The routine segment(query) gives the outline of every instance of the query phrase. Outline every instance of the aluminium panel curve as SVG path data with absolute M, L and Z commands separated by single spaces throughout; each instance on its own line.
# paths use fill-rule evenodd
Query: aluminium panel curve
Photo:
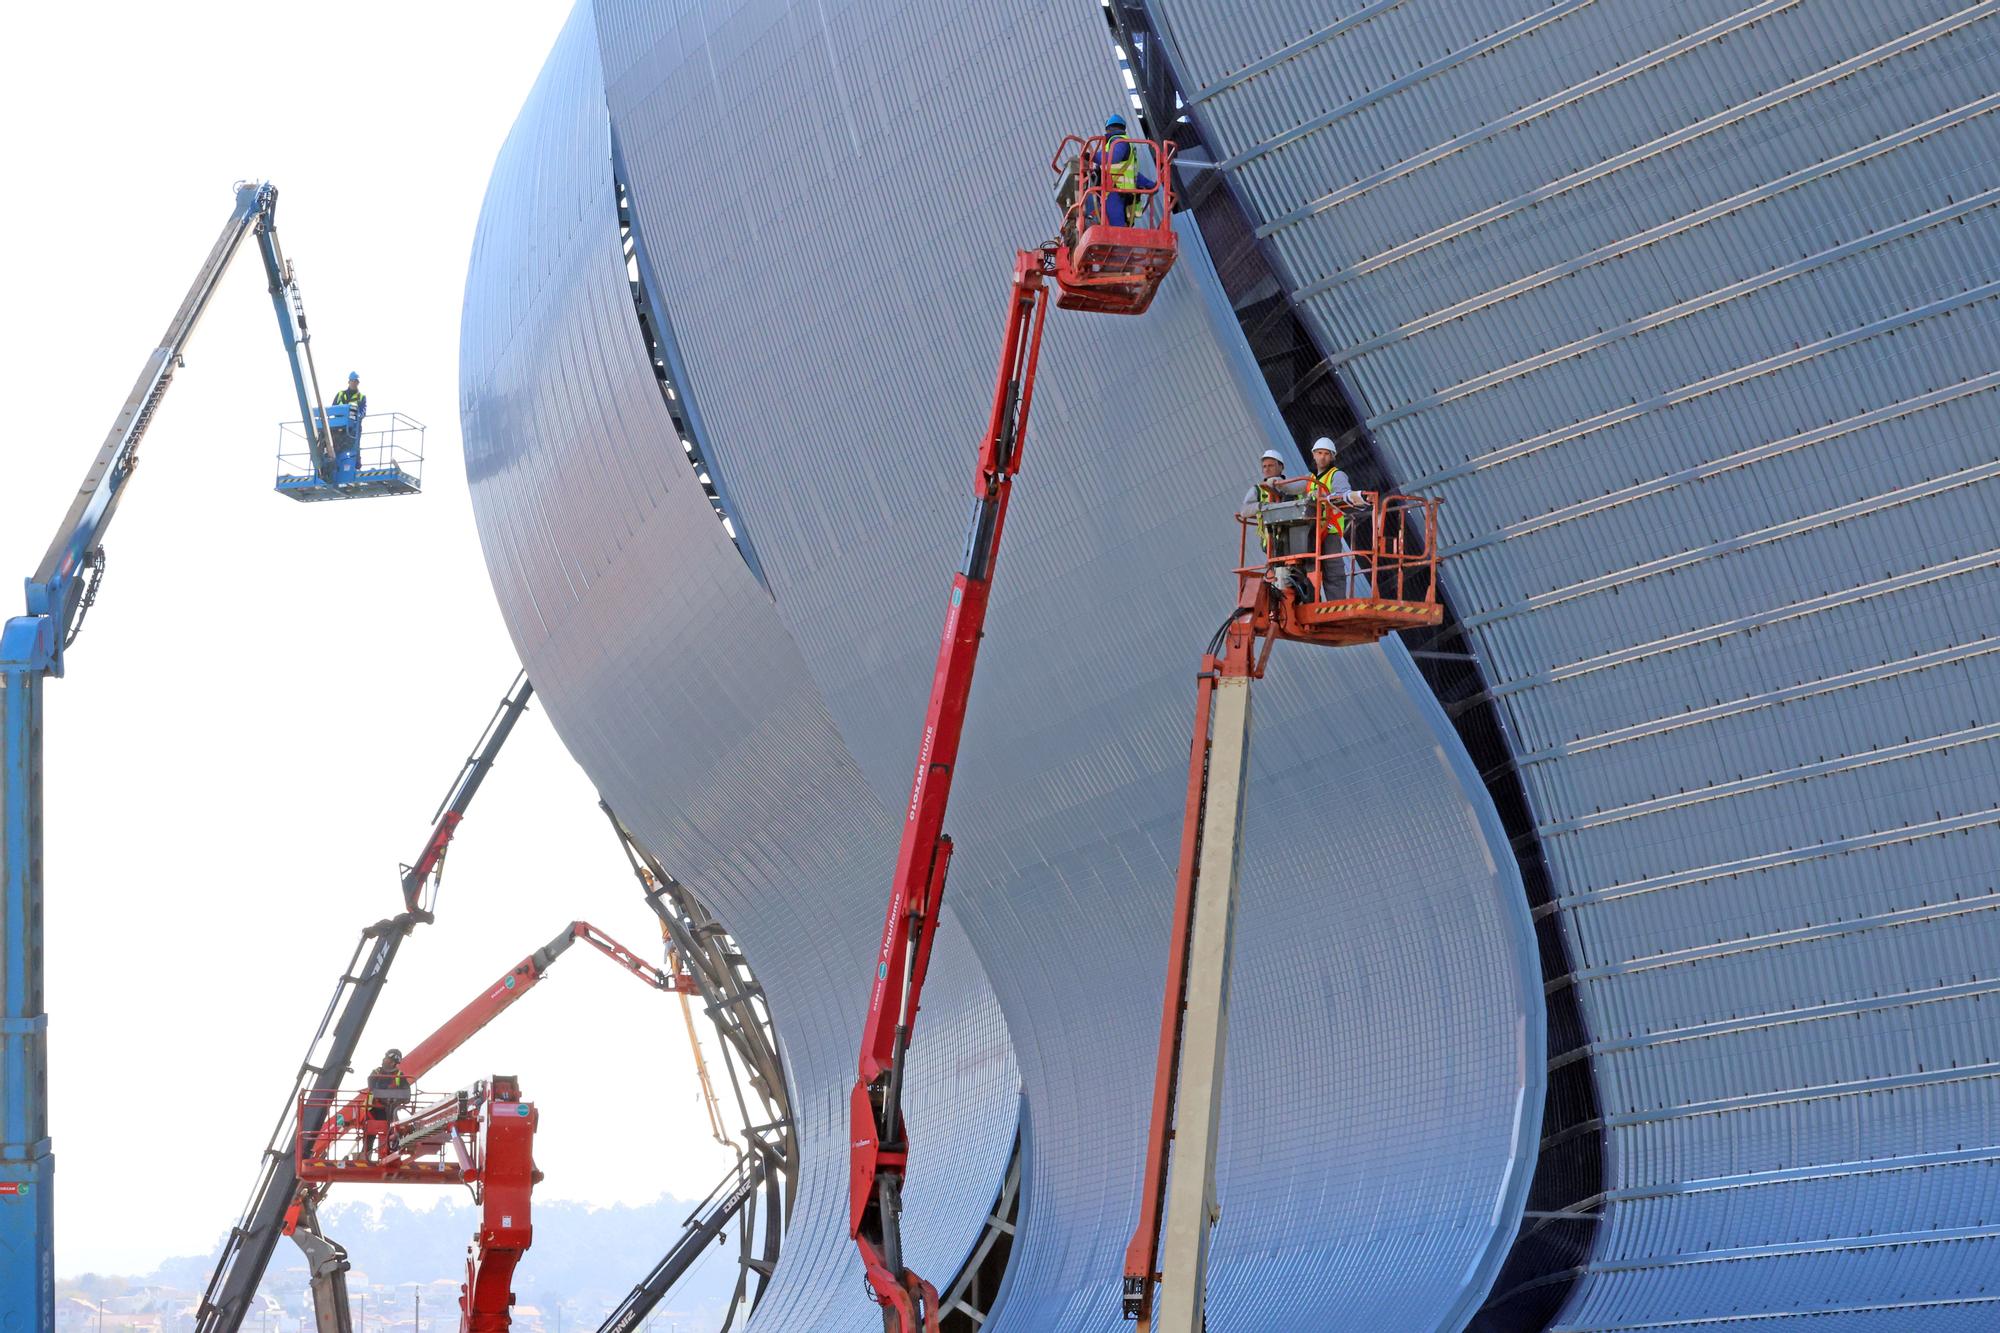
M 1684 4 L 1148 0 L 1200 126 L 1399 483 L 1444 494 L 1453 523 L 1446 577 L 1514 746 L 1572 951 L 1609 1138 L 1603 1226 L 1559 1330 L 1774 1327 L 1915 1331 L 1985 1328 L 2000 1318 L 1989 1275 L 2000 1256 L 2000 1030 L 1989 1015 L 2000 980 L 2000 654 L 1994 401 L 2000 358 L 2000 5 L 1953 0 L 1691 0 Z
M 618 236 L 603 88 L 588 5 L 573 14 L 499 157 L 480 222 L 468 279 L 461 351 L 467 461 L 482 544 L 513 639 L 557 732 L 620 816 L 730 927 L 766 990 L 790 1077 L 802 1173 L 778 1271 L 763 1303 L 767 1326 L 865 1333 L 880 1326 L 860 1298 L 846 1228 L 846 1097 L 864 996 L 851 982 L 872 954 L 896 824 L 848 759 L 767 598 L 722 529 L 687 463 L 640 340 Z M 923 1046 L 913 1058 L 911 1119 L 919 1132 L 954 1143 L 909 1191 L 914 1261 L 948 1273 L 973 1245 L 1009 1156 L 1017 1118 L 1019 1080 L 1002 1017 L 961 930 L 950 924 L 939 941 Z
M 1096 5 L 749 4 L 598 5 L 611 106 L 639 217 L 709 437 L 704 443 L 757 547 L 782 622 L 853 761 L 886 805 L 903 798 L 945 589 L 962 532 L 971 441 L 989 391 L 1011 249 L 1048 233 L 1046 160 L 1058 138 L 1118 105 L 1116 68 Z M 1009 1279 L 989 1327 L 1021 1333 L 1119 1328 L 1117 1291 L 1143 1139 L 1197 655 L 1231 598 L 1235 506 L 1259 451 L 1282 431 L 1196 245 L 1143 321 L 1054 314 L 950 823 L 958 844 L 949 903 L 993 979 L 1021 1063 L 1027 1122 L 1024 1203 Z M 1239 948 L 1213 1295 L 1222 1327 L 1270 1319 L 1310 1328 L 1350 1320 L 1385 1329 L 1455 1328 L 1481 1296 L 1517 1222 L 1541 1104 L 1539 976 L 1515 867 L 1456 741 L 1394 647 L 1337 653 L 1282 650 L 1260 695 Z M 956 1147 L 920 1138 L 913 1181 Z

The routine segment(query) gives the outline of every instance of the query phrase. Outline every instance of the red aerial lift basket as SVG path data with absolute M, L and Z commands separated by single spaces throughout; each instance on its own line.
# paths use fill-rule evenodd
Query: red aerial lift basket
M 1109 142 L 1105 136 L 1078 137 L 1065 137 L 1050 165 L 1058 173 L 1057 202 L 1064 216 L 1055 252 L 1056 305 L 1065 309 L 1136 315 L 1146 310 L 1177 256 L 1177 239 L 1170 225 L 1173 201 L 1171 171 L 1174 144 L 1169 140 L 1125 139 L 1138 157 L 1141 188 L 1115 191 L 1106 181 L 1104 165 Z M 1123 208 L 1125 225 L 1112 225 L 1118 206 Z
M 465 1164 L 439 1156 L 455 1136 L 467 1142 L 476 1134 L 483 1093 L 463 1091 L 440 1097 L 415 1097 L 392 1121 L 354 1110 L 366 1106 L 370 1094 L 364 1089 L 301 1092 L 294 1127 L 321 1123 L 316 1134 L 295 1129 L 295 1165 L 300 1181 L 423 1184 L 460 1182 Z
M 1278 588 L 1272 625 L 1274 636 L 1333 647 L 1372 642 L 1394 631 L 1440 625 L 1444 612 L 1437 596 L 1437 498 L 1359 491 L 1360 503 L 1345 505 L 1330 497 L 1299 495 L 1260 506 L 1257 518 L 1240 518 L 1239 576 L 1267 578 Z M 1297 477 L 1278 484 L 1301 484 L 1309 479 Z

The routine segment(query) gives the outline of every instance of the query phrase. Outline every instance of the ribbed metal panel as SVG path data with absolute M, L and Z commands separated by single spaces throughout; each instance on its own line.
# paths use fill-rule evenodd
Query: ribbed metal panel
M 1447 584 L 1481 660 L 1531 798 L 1591 1036 L 1612 1172 L 1596 1251 L 1560 1329 L 1707 1327 L 1813 1313 L 1815 1330 L 1989 1327 L 2000 1128 L 2000 1034 L 1989 1012 L 2000 956 L 2000 749 L 1994 400 L 2000 377 L 2000 5 L 1952 0 L 1611 3 L 1150 0 L 1199 123 L 1399 483 L 1446 496 Z
M 631 192 L 714 464 L 757 550 L 770 592 L 759 590 L 672 459 L 657 466 L 666 498 L 591 578 L 587 616 L 544 630 L 539 606 L 575 581 L 541 549 L 621 533 L 637 503 L 621 474 L 649 456 L 635 351 L 541 333 L 544 316 L 501 300 L 469 304 L 465 370 L 482 529 L 504 609 L 578 759 L 734 921 L 754 909 L 768 950 L 800 949 L 794 1002 L 775 1010 L 795 1074 L 851 1067 L 870 964 L 855 936 L 877 930 L 901 801 L 966 503 L 972 438 L 988 398 L 1012 247 L 1048 234 L 1046 158 L 1062 134 L 1098 120 L 1118 89 L 1100 14 L 1089 6 L 600 4 L 595 23 Z M 949 901 L 973 948 L 995 990 L 1020 1059 L 1027 1151 L 1021 1226 L 995 1330 L 1117 1330 L 1122 1250 L 1135 1210 L 1198 652 L 1232 600 L 1233 512 L 1259 452 L 1280 430 L 1197 244 L 1144 321 L 1054 314 L 951 822 L 959 846 Z M 1531 924 L 1491 804 L 1400 648 L 1279 652 L 1259 698 L 1213 1292 L 1219 1327 L 1450 1327 L 1483 1292 L 1518 1222 L 1540 1119 L 1542 1014 Z M 753 1326 L 791 1331 L 873 1326 L 832 1191 L 801 1201 L 775 1291 Z M 919 1120 L 911 1180 L 920 1192 L 984 1171 L 985 1203 L 1000 1177 L 975 1100 L 967 1127 Z M 622 397 L 563 395 L 520 431 L 498 412 L 515 382 L 593 378 L 621 365 Z M 810 1171 L 842 1178 L 844 1106 L 807 1090 Z M 944 997 L 927 1007 L 917 1052 L 940 1066 L 983 1052 Z M 513 228 L 530 170 L 510 147 L 482 223 L 482 253 Z M 561 510 L 537 483 L 604 447 L 603 490 Z M 918 1268 L 948 1278 L 951 1217 L 911 1217 Z M 554 307 L 618 313 L 609 268 L 587 283 L 559 274 Z M 532 248 L 514 244 L 475 265 L 472 290 L 501 286 Z M 852 783 L 873 789 L 864 829 Z
M 765 594 L 720 526 L 688 465 L 641 344 L 619 244 L 601 73 L 588 5 L 568 23 L 494 169 L 468 278 L 462 352 L 465 440 L 481 539 L 516 645 L 559 734 L 620 815 L 730 927 L 765 985 L 791 1077 L 802 1167 L 794 1215 L 765 1307 L 778 1327 L 879 1331 L 863 1300 L 845 1227 L 847 1103 L 865 988 L 898 823 L 857 773 Z M 1007 1162 L 1017 1120 L 1019 1078 L 1001 1013 L 961 930 L 947 922 L 926 1003 L 924 1044 L 915 1052 L 912 1121 L 917 1133 L 952 1149 L 932 1154 L 909 1194 L 914 1262 L 950 1273 L 973 1244 Z

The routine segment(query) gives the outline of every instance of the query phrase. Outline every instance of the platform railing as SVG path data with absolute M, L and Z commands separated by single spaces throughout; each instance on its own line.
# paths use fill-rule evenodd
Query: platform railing
M 375 1162 L 401 1144 L 407 1143 L 477 1112 L 476 1105 L 465 1091 L 439 1096 L 413 1095 L 388 1117 L 369 1114 L 369 1092 L 366 1088 L 301 1092 L 294 1127 L 319 1122 L 322 1128 L 315 1132 L 294 1131 L 294 1153 L 303 1177 L 310 1178 L 313 1166 L 341 1166 Z M 318 1118 L 307 1113 L 315 1109 L 325 1112 Z
M 1122 139 L 1139 158 L 1138 175 L 1152 178 L 1152 186 L 1127 189 L 1113 187 L 1107 179 L 1109 166 L 1102 161 L 1111 142 L 1104 134 L 1085 137 L 1070 135 L 1062 141 L 1051 160 L 1051 168 L 1058 173 L 1057 199 L 1063 213 L 1062 242 L 1073 249 L 1088 228 L 1110 224 L 1109 203 L 1113 194 L 1126 196 L 1126 228 L 1141 230 L 1164 229 L 1173 204 L 1171 166 L 1175 146 L 1171 140 L 1156 141 L 1136 138 Z
M 1302 490 L 1312 478 L 1299 476 L 1264 482 L 1281 497 L 1258 505 L 1254 514 L 1239 514 L 1239 574 L 1262 574 L 1311 602 L 1374 601 L 1437 606 L 1437 498 L 1382 492 L 1350 492 L 1351 503 L 1337 496 L 1283 493 Z
M 374 412 L 363 417 L 358 442 L 358 473 L 385 472 L 394 469 L 411 484 L 420 483 L 424 456 L 425 425 L 399 412 Z M 281 422 L 277 474 L 280 485 L 289 480 L 300 482 L 316 476 L 311 436 L 302 421 Z

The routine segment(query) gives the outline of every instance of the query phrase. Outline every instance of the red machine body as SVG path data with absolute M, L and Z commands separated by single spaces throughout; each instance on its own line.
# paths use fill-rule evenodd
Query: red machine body
M 516 1080 L 495 1077 L 481 1111 L 471 1174 L 477 1175 L 476 1196 L 482 1208 L 480 1228 L 468 1251 L 467 1274 L 461 1295 L 461 1333 L 504 1333 L 509 1327 L 513 1300 L 512 1277 L 521 1256 L 532 1243 L 531 1195 L 534 1184 L 543 1177 L 533 1164 L 532 1149 L 539 1114 L 531 1104 L 521 1100 Z
M 379 1109 L 369 1089 L 301 1093 L 295 1126 L 319 1126 L 296 1134 L 293 1148 L 298 1189 L 285 1218 L 284 1233 L 291 1234 L 312 1212 L 319 1198 L 334 1184 L 470 1184 L 482 1209 L 480 1228 L 469 1251 L 460 1329 L 491 1333 L 509 1328 L 512 1272 L 532 1240 L 530 1195 L 541 1175 L 533 1165 L 532 1146 L 539 1113 L 522 1098 L 517 1078 L 497 1075 L 471 1088 L 441 1097 L 414 1099 L 400 1117 Z M 587 922 L 576 921 L 516 965 L 407 1053 L 399 1069 L 414 1083 L 538 985 L 554 962 L 575 942 L 585 942 L 653 990 L 686 992 L 696 988 L 692 976 L 662 971 Z
M 540 1120 L 535 1106 L 524 1100 L 516 1077 L 497 1075 L 468 1089 L 413 1105 L 408 1116 L 391 1124 L 385 1144 L 362 1125 L 350 1125 L 320 1152 L 303 1135 L 297 1150 L 299 1179 L 320 1191 L 332 1183 L 464 1184 L 472 1187 L 481 1212 L 480 1224 L 468 1251 L 466 1280 L 461 1290 L 461 1333 L 505 1333 L 511 1321 L 513 1271 L 532 1242 L 532 1188 L 543 1178 L 533 1161 L 533 1139 Z
M 406 909 L 412 911 L 420 910 L 419 897 L 420 890 L 439 870 L 455 834 L 456 829 L 463 819 L 463 811 L 452 809 L 440 815 L 417 860 L 404 871 Z
M 1135 191 L 1114 191 L 1098 166 L 1112 150 L 1113 140 L 1101 135 L 1088 137 L 1068 136 L 1059 147 L 1050 164 L 1062 179 L 1058 199 L 1064 210 L 1060 244 L 1052 248 L 1053 274 L 1060 289 L 1056 303 L 1062 309 L 1136 315 L 1145 312 L 1177 256 L 1177 241 L 1171 229 L 1171 166 L 1175 146 L 1172 141 L 1127 140 L 1135 153 L 1145 149 L 1153 159 L 1155 185 Z M 1108 223 L 1110 194 L 1125 194 L 1131 226 L 1115 226 Z
M 1047 278 L 1055 277 L 1061 306 L 1135 315 L 1148 307 L 1178 252 L 1171 226 L 1170 146 L 1132 139 L 1132 152 L 1152 153 L 1157 183 L 1140 191 L 1126 191 L 1133 227 L 1111 227 L 1104 222 L 1107 191 L 1100 166 L 1105 140 L 1071 137 L 1051 164 L 1063 177 L 1063 234 L 1040 249 L 1017 252 L 1004 323 L 998 374 L 975 468 L 972 510 L 962 560 L 952 582 L 872 986 L 851 1102 L 850 1228 L 887 1333 L 937 1333 L 937 1289 L 903 1264 L 900 1226 L 901 1192 L 910 1154 L 902 1103 L 905 1061 L 928 967 L 953 848 L 942 832 L 1013 481 L 1019 470 L 1047 309 Z

